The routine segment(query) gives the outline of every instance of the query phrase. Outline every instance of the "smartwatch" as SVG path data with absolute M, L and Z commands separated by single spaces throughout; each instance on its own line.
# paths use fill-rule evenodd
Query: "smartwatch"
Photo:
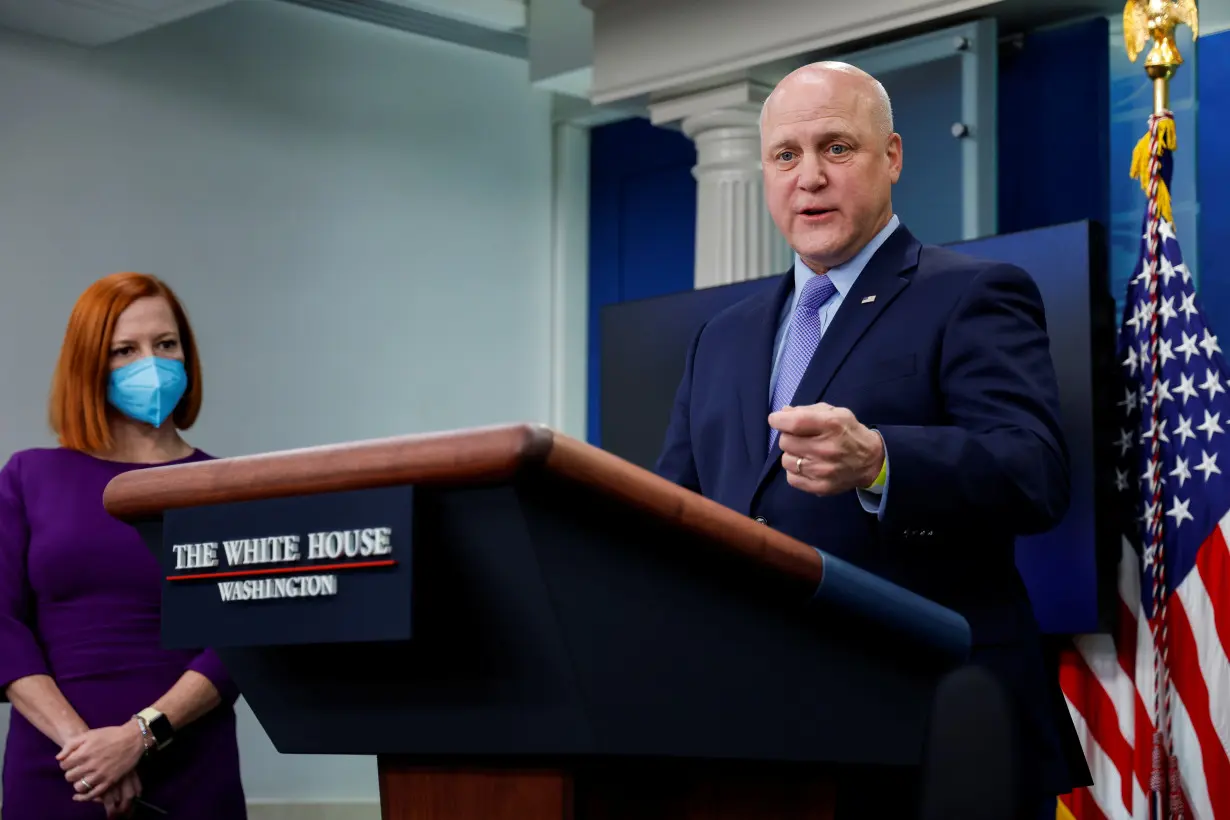
M 174 730 L 168 718 L 164 714 L 151 707 L 142 710 L 135 716 L 141 725 L 142 723 L 152 737 L 155 749 L 161 750 L 171 743 L 174 735 Z

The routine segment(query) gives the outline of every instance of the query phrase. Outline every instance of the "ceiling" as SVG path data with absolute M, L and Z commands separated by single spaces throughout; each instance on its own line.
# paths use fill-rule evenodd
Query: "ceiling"
M 84 46 L 94 46 L 116 41 L 227 3 L 231 0 L 0 0 L 0 26 Z
M 526 8 L 523 0 L 278 0 L 284 2 L 367 22 L 398 30 L 523 59 L 528 57 L 528 39 L 526 35 Z
M 530 49 L 528 6 L 550 14 L 558 3 L 541 0 L 0 0 L 0 26 L 86 47 L 107 45 L 175 21 L 232 3 L 286 3 L 529 61 Z M 908 30 L 897 30 L 868 41 L 843 44 L 837 51 L 856 50 L 994 12 L 1001 36 L 1088 16 L 1122 14 L 1123 0 L 1001 0 L 957 18 L 938 19 Z M 567 0 L 597 10 L 619 5 L 662 9 L 670 0 Z M 1221 18 L 1222 28 L 1230 24 L 1230 0 L 1201 0 L 1202 24 Z M 553 31 L 548 34 L 536 34 L 535 49 L 543 50 L 542 39 L 563 39 L 571 43 L 579 36 L 576 31 Z M 782 64 L 793 64 L 829 54 L 798 55 Z M 775 64 L 760 67 L 767 77 L 782 67 Z M 587 29 L 592 25 L 587 16 L 580 24 Z
M 0 26 L 82 46 L 103 46 L 232 2 L 285 2 L 451 42 L 523 58 L 529 54 L 526 35 L 527 14 L 525 0 L 0 0 Z
M 496 10 L 489 17 L 474 13 L 475 0 L 467 0 L 453 4 L 445 0 L 438 2 L 408 2 L 404 0 L 278 0 L 333 14 L 431 38 L 525 59 L 529 57 L 529 42 L 525 35 L 525 5 L 518 0 L 509 0 L 507 6 Z M 513 5 L 520 7 L 519 19 L 512 9 Z
M 527 0 L 255 0 L 259 2 L 285 2 L 401 30 L 522 58 L 527 55 Z M 0 26 L 85 46 L 104 45 L 231 2 L 250 2 L 254 0 L 0 0 Z M 1123 0 L 1002 0 L 993 7 L 1001 32 L 1010 33 L 1087 15 L 1121 13 Z M 591 9 L 646 0 L 580 0 Z M 1205 0 L 1203 5 L 1230 5 L 1230 0 Z M 894 39 L 904 32 L 893 32 Z

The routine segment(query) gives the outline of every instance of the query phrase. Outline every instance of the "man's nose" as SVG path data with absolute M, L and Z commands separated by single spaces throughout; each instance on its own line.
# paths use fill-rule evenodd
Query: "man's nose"
M 809 154 L 804 156 L 799 166 L 798 187 L 805 190 L 817 190 L 828 183 L 821 163 L 814 155 Z

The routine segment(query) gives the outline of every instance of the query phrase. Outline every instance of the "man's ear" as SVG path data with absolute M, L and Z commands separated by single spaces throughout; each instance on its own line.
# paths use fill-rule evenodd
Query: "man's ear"
M 886 154 L 889 161 L 891 182 L 895 184 L 899 181 L 903 163 L 903 147 L 901 138 L 898 133 L 892 133 L 889 138 L 886 147 Z

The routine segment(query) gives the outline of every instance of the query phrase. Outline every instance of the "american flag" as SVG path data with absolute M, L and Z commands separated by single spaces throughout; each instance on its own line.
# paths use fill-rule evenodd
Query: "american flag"
M 1119 337 L 1122 380 L 1115 480 L 1125 511 L 1118 581 L 1118 634 L 1078 636 L 1060 659 L 1060 682 L 1074 723 L 1080 735 L 1095 785 L 1061 797 L 1056 817 L 1084 820 L 1099 818 L 1230 820 L 1230 476 L 1230 368 L 1198 302 L 1191 272 L 1183 260 L 1170 212 L 1168 188 L 1175 137 L 1173 116 L 1165 112 L 1151 118 L 1149 132 L 1138 147 L 1134 170 L 1147 194 L 1139 260 L 1129 285 Z

